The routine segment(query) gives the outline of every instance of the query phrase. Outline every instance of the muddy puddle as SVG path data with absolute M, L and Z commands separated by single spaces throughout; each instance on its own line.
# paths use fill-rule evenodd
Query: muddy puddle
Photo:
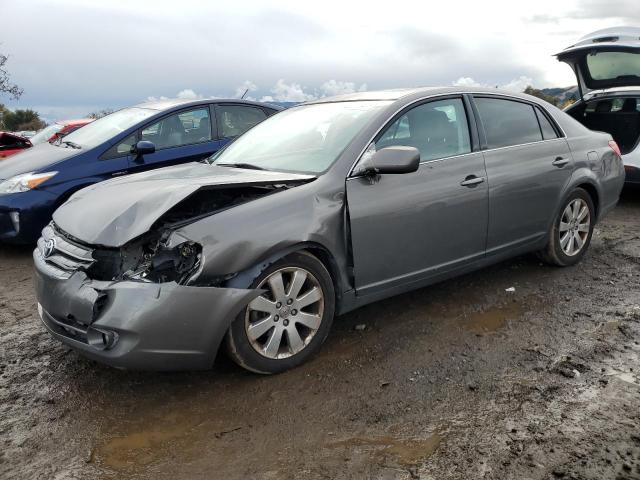
M 364 452 L 369 455 L 372 461 L 379 465 L 394 464 L 404 467 L 408 467 L 417 465 L 429 458 L 439 447 L 442 440 L 440 433 L 434 433 L 427 437 L 422 439 L 415 439 L 399 438 L 392 436 L 362 437 L 353 437 L 328 444 L 328 447 L 334 449 L 344 449 L 347 453 L 360 452 Z
M 187 436 L 194 431 L 197 425 L 176 415 L 170 415 L 147 427 L 121 436 L 115 436 L 99 446 L 92 452 L 90 461 L 116 471 L 134 471 L 167 455 L 169 448 L 174 449 Z
M 512 320 L 518 318 L 525 310 L 523 306 L 518 303 L 512 303 L 498 306 L 489 309 L 468 315 L 463 322 L 466 329 L 474 333 L 482 334 L 495 332 L 503 327 L 508 320 Z

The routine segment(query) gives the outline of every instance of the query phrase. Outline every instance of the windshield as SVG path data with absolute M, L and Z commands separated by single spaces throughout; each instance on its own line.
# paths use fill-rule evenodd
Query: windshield
M 57 123 L 48 126 L 30 138 L 31 143 L 34 145 L 47 142 L 51 137 L 62 129 L 63 125 Z
M 148 118 L 160 112 L 156 110 L 134 107 L 120 110 L 94 121 L 64 137 L 62 143 L 68 142 L 81 148 L 92 148 L 103 143 L 147 118 Z
M 280 112 L 254 127 L 212 158 L 218 165 L 238 164 L 261 169 L 307 173 L 319 173 L 327 170 L 356 135 L 375 114 L 391 103 L 387 101 L 360 101 L 348 102 L 325 103 L 296 107 Z
M 640 54 L 631 52 L 615 52 L 611 51 L 597 52 L 597 51 L 587 55 L 587 64 L 591 78 L 595 80 L 629 79 L 634 77 L 640 80 Z

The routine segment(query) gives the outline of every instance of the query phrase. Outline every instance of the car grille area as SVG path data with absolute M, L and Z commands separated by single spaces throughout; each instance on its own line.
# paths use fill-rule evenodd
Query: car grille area
M 42 235 L 37 243 L 36 254 L 41 264 L 47 269 L 49 274 L 57 278 L 64 279 L 70 278 L 72 274 L 79 270 L 86 270 L 92 266 L 95 262 L 93 255 L 93 249 L 73 241 L 56 228 L 53 223 L 43 229 Z

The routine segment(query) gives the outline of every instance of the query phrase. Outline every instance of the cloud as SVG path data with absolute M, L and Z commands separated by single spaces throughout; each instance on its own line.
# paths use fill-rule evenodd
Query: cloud
M 481 83 L 477 82 L 472 78 L 468 77 L 460 77 L 459 79 L 453 82 L 452 83 L 453 86 L 472 87 L 478 87 L 483 86 Z
M 41 105 L 71 111 L 85 105 L 96 105 L 95 109 L 125 107 L 146 98 L 160 99 L 183 91 L 184 98 L 239 97 L 248 88 L 247 98 L 288 101 L 298 101 L 361 90 L 450 84 L 461 77 L 489 85 L 507 85 L 522 76 L 532 79 L 535 87 L 567 85 L 576 81 L 570 68 L 550 56 L 585 34 L 616 23 L 633 23 L 640 15 L 636 0 L 538 0 L 533 4 L 492 0 L 464 3 L 464 16 L 460 2 L 410 2 L 405 9 L 364 9 L 356 2 L 325 0 L 321 8 L 310 2 L 208 2 L 201 0 L 182 0 L 179 10 L 171 2 L 117 0 L 90 3 L 85 0 L 3 0 L 2 11 L 5 18 L 29 18 L 28 32 L 20 22 L 4 22 L 0 50 L 11 55 L 11 78 L 26 91 L 18 102 L 2 97 L 0 101 L 18 109 Z M 43 46 L 53 38 L 57 45 L 64 45 L 64 52 L 54 55 Z
M 484 84 L 469 77 L 461 77 L 452 83 L 453 86 L 472 87 L 499 88 L 498 89 L 514 92 L 523 92 L 527 86 L 533 86 L 533 79 L 526 76 L 521 76 L 506 83 L 497 85 Z
M 290 83 L 286 83 L 284 79 L 279 79 L 270 91 L 271 95 L 265 95 L 259 99 L 264 102 L 304 102 L 320 98 L 363 91 L 367 91 L 367 84 L 362 84 L 358 85 L 354 82 L 331 79 L 322 83 L 318 89 L 310 90 L 295 82 Z
M 287 84 L 284 79 L 279 79 L 271 90 L 272 95 L 265 96 L 260 100 L 265 101 L 294 102 L 303 102 L 315 99 L 316 95 L 305 92 L 303 87 L 299 84 L 294 82 Z
M 526 17 L 526 21 L 533 24 L 552 24 L 556 25 L 565 23 L 569 20 L 597 20 L 599 21 L 615 19 L 625 25 L 636 25 L 640 20 L 640 11 L 637 0 L 578 0 L 577 5 L 569 10 L 564 12 L 551 14 L 547 13 L 534 14 L 530 16 Z M 589 33 L 591 30 L 582 32 L 582 35 Z
M 145 101 L 152 102 L 167 100 L 174 98 L 189 100 L 209 99 L 222 98 L 217 95 L 208 95 L 197 93 L 192 89 L 184 89 L 179 91 L 175 95 L 165 96 L 167 95 L 153 96 L 147 96 Z
M 254 100 L 254 98 L 246 95 L 251 92 L 255 92 L 258 88 L 255 83 L 249 80 L 245 80 L 242 84 L 236 87 L 235 91 L 234 98 L 242 98 L 245 94 L 244 98 L 248 100 Z
M 640 21 L 640 6 L 637 0 L 579 0 L 578 4 L 576 9 L 569 12 L 567 16 L 574 19 L 619 19 L 628 25 L 632 25 Z
M 530 16 L 525 19 L 526 22 L 536 24 L 558 24 L 562 17 L 556 15 L 544 13 L 542 14 L 535 14 Z
M 176 96 L 180 99 L 187 99 L 194 100 L 203 98 L 203 95 L 199 94 L 198 94 L 191 89 L 185 89 L 180 91 L 179 91 Z
M 434 59 L 460 52 L 464 47 L 457 42 L 456 37 L 445 36 L 446 35 L 416 28 L 406 28 L 398 29 L 389 32 L 389 39 L 398 46 L 400 52 L 404 51 L 411 59 Z
M 323 83 L 320 87 L 322 94 L 321 96 L 332 96 L 336 95 L 353 93 L 357 91 L 367 91 L 367 84 L 361 84 L 358 88 L 354 82 L 339 81 L 331 79 Z
M 523 92 L 527 86 L 533 86 L 533 79 L 529 77 L 525 76 L 521 76 L 503 85 L 500 85 L 499 88 L 505 90 L 515 92 Z

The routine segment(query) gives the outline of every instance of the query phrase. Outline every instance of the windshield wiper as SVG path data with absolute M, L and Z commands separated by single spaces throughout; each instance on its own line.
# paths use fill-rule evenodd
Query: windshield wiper
M 72 148 L 77 149 L 81 149 L 82 147 L 78 144 L 74 142 L 70 141 L 62 141 L 61 144 L 67 145 Z
M 267 170 L 264 168 L 253 164 L 247 163 L 213 163 L 213 165 L 224 166 L 244 169 L 263 170 Z

